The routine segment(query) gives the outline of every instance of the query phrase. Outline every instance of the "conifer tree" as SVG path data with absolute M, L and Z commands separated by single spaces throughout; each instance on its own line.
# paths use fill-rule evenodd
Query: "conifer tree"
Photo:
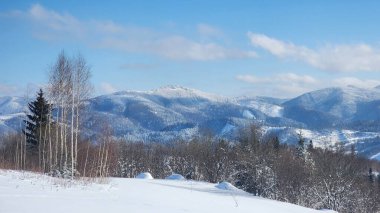
M 273 147 L 275 151 L 278 151 L 280 147 L 280 142 L 277 136 L 273 139 Z
M 305 139 L 302 134 L 302 133 L 301 131 L 298 135 L 298 142 L 297 153 L 297 157 L 302 158 L 304 157 L 305 145 Z
M 368 176 L 370 184 L 371 183 L 375 182 L 374 181 L 374 175 L 372 169 L 373 168 L 369 168 Z
M 48 123 L 50 110 L 50 106 L 44 96 L 42 89 L 40 89 L 37 95 L 37 99 L 32 102 L 28 104 L 28 109 L 29 107 L 30 114 L 27 115 L 27 119 L 25 120 L 24 120 L 26 127 L 24 131 L 23 129 L 23 133 L 26 135 L 26 141 L 28 146 L 33 149 L 37 149 L 42 139 L 41 128 L 46 127 L 47 123 Z
M 351 158 L 355 158 L 356 154 L 355 147 L 356 146 L 352 144 L 350 148 L 350 154 Z
M 310 139 L 308 146 L 307 151 L 311 152 L 314 148 L 313 143 L 312 139 L 311 141 Z

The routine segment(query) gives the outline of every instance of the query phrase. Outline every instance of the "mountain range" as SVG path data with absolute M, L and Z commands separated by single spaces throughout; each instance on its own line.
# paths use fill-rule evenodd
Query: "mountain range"
M 262 126 L 264 135 L 278 135 L 282 143 L 297 143 L 297 134 L 301 133 L 305 138 L 313 140 L 315 146 L 332 146 L 338 142 L 342 142 L 347 148 L 354 144 L 358 153 L 367 157 L 380 160 L 380 86 L 370 89 L 357 88 L 352 86 L 327 88 L 306 93 L 291 99 L 281 99 L 268 97 L 250 96 L 230 98 L 206 93 L 198 90 L 177 86 L 166 86 L 155 90 L 147 91 L 123 91 L 91 98 L 86 103 L 88 112 L 83 122 L 84 132 L 88 137 L 94 137 L 102 132 L 102 128 L 105 124 L 112 127 L 114 136 L 134 141 L 157 142 L 165 142 L 178 139 L 187 140 L 203 132 L 208 132 L 220 137 L 232 139 L 238 137 L 241 128 L 252 123 Z M 20 97 L 0 97 L 0 133 L 4 134 L 9 132 L 16 131 L 22 127 L 22 120 L 26 111 L 27 100 Z

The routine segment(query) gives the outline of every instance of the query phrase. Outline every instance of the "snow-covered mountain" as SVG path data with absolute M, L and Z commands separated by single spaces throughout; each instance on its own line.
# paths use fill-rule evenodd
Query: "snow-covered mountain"
M 355 143 L 359 152 L 371 157 L 380 159 L 380 91 L 379 87 L 371 89 L 365 89 L 353 87 L 335 88 L 328 88 L 307 93 L 295 98 L 287 100 L 267 97 L 248 97 L 228 98 L 178 86 L 168 86 L 150 91 L 122 91 L 89 99 L 87 105 L 88 112 L 84 124 L 86 134 L 93 137 L 101 133 L 104 125 L 111 125 L 115 137 L 123 137 L 129 140 L 150 141 L 168 141 L 180 138 L 188 139 L 202 132 L 210 132 L 220 137 L 235 138 L 240 128 L 251 123 L 261 123 L 267 135 L 279 135 L 282 142 L 293 143 L 297 142 L 297 134 L 302 130 L 304 136 L 313 140 L 316 145 L 334 144 L 339 141 L 348 146 Z M 5 97 L 0 99 L 0 133 L 8 132 L 20 127 L 26 103 L 23 98 Z
M 88 107 L 91 112 L 92 116 L 88 118 L 88 129 L 98 131 L 99 122 L 90 122 L 95 119 L 100 119 L 104 122 L 112 124 L 116 135 L 125 137 L 129 139 L 144 140 L 168 140 L 180 137 L 184 138 L 188 138 L 200 131 L 210 131 L 216 134 L 221 134 L 226 133 L 238 126 L 258 120 L 265 120 L 268 116 L 257 109 L 242 105 L 234 100 L 209 94 L 196 90 L 175 86 L 166 86 L 153 91 L 143 92 L 129 91 L 119 92 L 94 98 L 89 101 Z
M 307 93 L 283 103 L 284 109 L 284 116 L 302 122 L 311 126 L 321 126 L 322 120 L 325 124 L 321 127 L 333 126 L 341 122 L 348 123 L 355 121 L 366 120 L 380 120 L 380 91 L 378 88 L 370 89 L 364 89 L 351 86 L 341 88 L 338 87 L 334 88 L 328 88 Z
M 27 109 L 27 102 L 24 98 L 18 97 L 12 97 L 6 96 L 4 97 L 0 97 L 0 134 L 3 134 L 7 132 L 14 132 L 19 129 L 22 125 L 22 120 L 26 114 L 24 113 Z

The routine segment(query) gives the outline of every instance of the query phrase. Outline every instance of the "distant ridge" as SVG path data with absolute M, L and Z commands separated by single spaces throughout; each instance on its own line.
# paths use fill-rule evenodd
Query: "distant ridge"
M 157 142 L 169 142 L 175 140 L 188 140 L 205 132 L 210 132 L 218 137 L 234 140 L 239 137 L 240 129 L 254 123 L 261 125 L 265 135 L 278 135 L 281 142 L 286 143 L 296 143 L 298 134 L 301 128 L 305 137 L 312 139 L 316 144 L 343 142 L 349 144 L 358 144 L 357 150 L 367 157 L 380 158 L 380 86 L 370 89 L 366 89 L 355 87 L 332 87 L 306 93 L 291 99 L 283 99 L 255 96 L 247 96 L 232 98 L 220 96 L 194 89 L 173 85 L 147 91 L 122 91 L 91 98 L 87 101 L 88 111 L 83 121 L 83 134 L 95 140 L 102 131 L 101 125 L 105 122 L 112 126 L 114 136 L 132 141 Z M 21 126 L 26 103 L 25 99 L 14 97 L 0 97 L 0 134 L 19 130 Z

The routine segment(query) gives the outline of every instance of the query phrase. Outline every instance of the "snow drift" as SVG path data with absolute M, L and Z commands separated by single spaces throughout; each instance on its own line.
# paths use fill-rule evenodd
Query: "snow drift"
M 225 181 L 221 181 L 223 182 L 218 183 L 215 187 L 219 189 L 226 190 L 235 191 L 239 191 L 239 189 L 234 186 L 230 183 Z
M 185 179 L 182 175 L 174 173 L 173 174 L 165 178 L 165 179 L 170 180 L 185 180 Z
M 152 175 L 148 172 L 143 172 L 145 173 L 141 173 L 136 176 L 137 179 L 154 179 Z

